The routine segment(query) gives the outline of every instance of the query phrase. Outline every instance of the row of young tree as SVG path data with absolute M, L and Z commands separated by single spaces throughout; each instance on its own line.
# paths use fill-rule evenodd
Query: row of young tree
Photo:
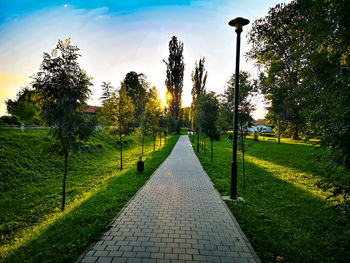
M 211 156 L 211 160 L 213 160 L 213 142 L 219 139 L 222 133 L 232 129 L 233 117 L 233 110 L 235 74 L 233 74 L 227 83 L 224 94 L 217 94 L 212 91 L 207 92 L 206 83 L 208 72 L 204 69 L 205 57 L 199 59 L 199 61 L 195 63 L 195 68 L 192 72 L 192 77 L 193 87 L 191 92 L 192 96 L 192 101 L 189 114 L 190 118 L 191 128 L 195 134 L 192 138 L 193 142 L 197 139 L 196 148 L 197 152 L 200 151 L 201 137 L 209 138 L 210 142 Z M 252 80 L 250 74 L 244 71 L 240 71 L 240 83 L 239 112 L 239 124 L 241 133 L 244 137 L 246 129 L 251 126 L 253 122 L 252 114 L 255 109 L 252 99 L 257 94 L 257 88 L 256 81 Z M 244 141 L 242 136 L 241 141 L 242 146 Z M 241 147 L 243 152 L 245 147 Z
M 68 168 L 68 158 L 71 152 L 80 147 L 82 141 L 87 140 L 96 128 L 98 124 L 104 126 L 111 134 L 118 136 L 120 151 L 120 169 L 123 169 L 123 137 L 132 132 L 141 134 L 142 144 L 141 157 L 143 153 L 145 135 L 152 134 L 155 148 L 157 135 L 162 145 L 162 136 L 167 136 L 167 130 L 172 131 L 178 129 L 181 103 L 183 69 L 182 44 L 177 43 L 177 38 L 173 37 L 169 44 L 170 55 L 167 63 L 167 78 L 166 83 L 170 97 L 168 101 L 169 108 L 162 108 L 161 101 L 156 87 L 150 87 L 146 80 L 146 76 L 132 71 L 127 73 L 118 90 L 113 88 L 110 83 L 103 82 L 102 86 L 103 92 L 101 99 L 103 106 L 97 115 L 90 115 L 85 112 L 88 106 L 87 101 L 91 94 L 91 79 L 81 67 L 78 62 L 79 54 L 79 48 L 71 44 L 71 40 L 59 41 L 52 53 L 44 53 L 39 72 L 32 76 L 32 88 L 26 87 L 17 94 L 16 100 L 6 100 L 7 110 L 11 115 L 19 117 L 21 121 L 40 123 L 50 128 L 50 132 L 55 140 L 56 150 L 64 156 L 64 169 L 62 191 L 62 211 L 65 207 L 66 183 Z M 171 56 L 174 45 L 181 49 L 180 55 Z M 177 71 L 178 63 L 172 60 L 182 60 L 182 73 Z
M 153 146 L 155 151 L 156 139 L 158 134 L 161 147 L 162 135 L 167 138 L 168 118 L 167 109 L 162 107 L 160 99 L 156 87 L 149 88 L 149 83 L 146 82 L 144 74 L 138 74 L 132 71 L 128 73 L 118 90 L 112 87 L 110 83 L 103 83 L 102 87 L 103 91 L 101 98 L 103 107 L 98 113 L 101 123 L 109 130 L 110 134 L 118 137 L 120 148 L 120 169 L 123 170 L 123 137 L 132 132 L 136 132 L 141 135 L 141 156 L 143 156 L 145 134 L 152 134 L 153 138 Z

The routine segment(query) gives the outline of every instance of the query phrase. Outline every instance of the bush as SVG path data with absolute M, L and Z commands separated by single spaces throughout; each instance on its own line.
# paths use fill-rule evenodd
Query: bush
M 20 123 L 17 117 L 18 116 L 3 116 L 1 117 L 0 118 L 0 125 L 20 125 Z
M 275 134 L 273 133 L 260 133 L 260 136 L 267 137 L 275 137 Z

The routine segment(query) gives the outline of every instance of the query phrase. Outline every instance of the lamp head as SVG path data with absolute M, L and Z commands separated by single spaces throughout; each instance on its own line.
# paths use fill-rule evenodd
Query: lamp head
M 242 32 L 242 27 L 248 24 L 249 24 L 250 21 L 247 19 L 240 17 L 238 17 L 234 19 L 229 22 L 229 25 L 235 27 L 236 30 L 234 31 L 239 32 L 237 31 Z

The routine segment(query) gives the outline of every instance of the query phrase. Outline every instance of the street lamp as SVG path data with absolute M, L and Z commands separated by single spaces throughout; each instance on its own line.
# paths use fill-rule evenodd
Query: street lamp
M 229 25 L 235 27 L 235 31 L 237 34 L 236 60 L 235 81 L 234 105 L 234 114 L 233 137 L 233 158 L 231 168 L 231 200 L 237 200 L 237 142 L 238 120 L 238 109 L 239 87 L 239 67 L 240 45 L 240 36 L 242 31 L 242 27 L 249 24 L 249 20 L 241 17 L 237 17 L 229 22 Z

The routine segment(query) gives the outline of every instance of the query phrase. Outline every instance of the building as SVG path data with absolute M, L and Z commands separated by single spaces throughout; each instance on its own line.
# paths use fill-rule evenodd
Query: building
M 250 127 L 249 126 L 248 131 L 253 132 L 257 132 L 272 133 L 273 131 L 272 127 L 268 126 L 266 126 L 266 120 L 264 119 L 258 119 L 252 124 L 254 125 Z
M 88 108 L 84 111 L 87 113 L 92 115 L 96 115 L 97 111 L 97 110 L 103 108 L 100 106 L 94 106 L 88 105 Z

